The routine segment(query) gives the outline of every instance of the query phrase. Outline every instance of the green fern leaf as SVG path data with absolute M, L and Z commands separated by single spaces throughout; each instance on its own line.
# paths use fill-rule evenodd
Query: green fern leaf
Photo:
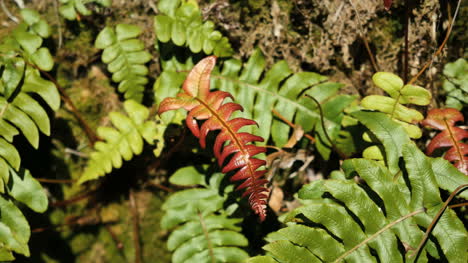
M 269 243 L 263 248 L 268 252 L 266 256 L 253 258 L 246 262 L 305 262 L 304 259 L 293 261 L 289 259 L 307 256 L 307 260 L 313 263 L 312 255 L 321 261 L 330 262 L 340 259 L 349 262 L 407 262 L 416 260 L 409 257 L 411 250 L 417 247 L 424 234 L 422 230 L 427 228 L 443 204 L 439 191 L 438 178 L 443 173 L 448 173 L 450 169 L 457 173 L 455 167 L 439 163 L 444 160 L 440 158 L 435 159 L 425 156 L 412 142 L 400 146 L 405 168 L 401 175 L 396 177 L 384 166 L 379 162 L 365 159 L 351 159 L 345 160 L 342 167 L 348 178 L 359 175 L 366 185 L 360 185 L 353 180 L 339 179 L 319 180 L 305 186 L 299 191 L 299 197 L 305 205 L 292 211 L 285 217 L 286 227 L 270 234 L 266 238 Z M 434 238 L 428 241 L 417 262 L 428 262 L 428 254 L 437 260 L 445 259 L 449 262 L 466 262 L 468 256 L 466 249 L 468 242 L 468 234 L 463 224 L 452 209 L 447 209 L 432 232 Z M 467 184 L 468 180 L 467 176 L 456 179 L 458 183 Z M 399 248 L 404 247 L 410 249 L 406 253 Z M 454 186 L 450 186 L 450 190 L 454 190 Z M 437 167 L 437 172 L 431 167 Z
M 144 106 L 132 100 L 128 100 L 124 102 L 124 108 L 128 116 L 117 112 L 110 112 L 109 117 L 115 128 L 107 127 L 99 127 L 97 133 L 105 141 L 100 141 L 95 144 L 95 151 L 91 153 L 89 162 L 78 182 L 80 184 L 97 178 L 111 172 L 113 168 L 120 168 L 124 160 L 128 161 L 135 155 L 139 155 L 143 150 L 144 141 L 153 145 L 155 140 L 162 140 L 162 134 L 159 133 L 155 121 L 147 120 L 149 116 L 149 110 Z
M 0 247 L 2 247 L 2 250 L 0 254 L 0 260 L 10 260 L 14 259 L 12 251 L 29 257 L 30 252 L 27 244 L 30 237 L 30 228 L 28 223 L 24 216 L 21 212 L 13 202 L 9 200 L 5 200 L 1 195 L 0 197 L 0 210 L 2 214 L 0 218 Z
M 364 98 L 361 102 L 361 106 L 366 109 L 375 110 L 388 114 L 390 118 L 396 121 L 403 126 L 410 137 L 416 139 L 421 137 L 422 133 L 418 127 L 413 125 L 412 123 L 420 121 L 424 119 L 423 115 L 416 110 L 408 108 L 401 104 L 427 105 L 430 103 L 431 95 L 429 91 L 421 87 L 413 85 L 404 85 L 403 81 L 397 76 L 391 73 L 385 72 L 377 72 L 372 78 L 374 83 L 380 88 L 390 95 L 390 97 L 375 95 L 371 95 Z
M 86 8 L 85 4 L 94 3 L 96 3 L 100 5 L 105 7 L 109 7 L 111 5 L 112 1 L 113 0 L 60 0 L 61 6 L 60 4 L 59 10 L 60 14 L 68 20 L 75 20 L 79 19 L 79 15 L 82 15 L 87 16 L 91 15 L 91 11 L 87 8 Z
M 22 213 L 10 199 L 23 203 L 36 212 L 43 212 L 47 209 L 48 201 L 46 194 L 40 183 L 33 178 L 28 170 L 20 168 L 21 162 L 20 155 L 13 142 L 14 137 L 21 132 L 31 145 L 37 149 L 39 144 L 39 130 L 46 135 L 50 135 L 50 126 L 48 114 L 36 97 L 40 97 L 55 111 L 60 107 L 60 96 L 54 84 L 42 78 L 38 69 L 45 71 L 52 70 L 54 63 L 48 49 L 41 46 L 44 38 L 49 36 L 50 32 L 49 27 L 36 11 L 29 9 L 22 9 L 20 13 L 24 21 L 17 26 L 12 32 L 1 40 L 0 45 L 0 179 L 0 213 L 0 261 L 14 260 L 13 252 L 29 256 L 28 242 L 30 235 L 30 228 Z M 9 199 L 4 199 L 7 195 Z
M 350 114 L 367 127 L 370 131 L 382 144 L 385 149 L 385 160 L 391 172 L 395 174 L 400 170 L 398 165 L 399 159 L 402 155 L 402 147 L 410 142 L 409 136 L 406 133 L 401 126 L 391 120 L 386 114 L 375 112 L 369 112 L 360 111 Z M 377 154 L 372 152 L 377 146 L 373 146 L 373 148 L 367 148 L 363 153 L 363 157 L 370 159 L 381 159 L 374 157 L 381 152 L 380 148 L 376 150 Z
M 11 182 L 7 184 L 7 188 L 10 195 L 11 196 L 18 201 L 23 203 L 36 212 L 42 213 L 47 209 L 48 205 L 48 199 L 46 193 L 39 182 L 33 178 L 31 174 L 28 170 L 22 169 L 18 173 L 13 169 L 10 168 Z
M 147 77 L 148 69 L 144 64 L 151 60 L 151 56 L 148 52 L 144 50 L 144 44 L 136 38 L 142 33 L 140 28 L 134 25 L 122 24 L 118 24 L 114 29 L 110 27 L 105 27 L 99 34 L 96 39 L 95 44 L 96 48 L 103 49 L 102 57 L 102 61 L 107 64 L 109 72 L 113 73 L 112 80 L 119 83 L 118 90 L 123 93 L 126 99 L 132 99 L 138 102 L 142 102 L 143 96 L 144 88 L 148 81 Z
M 465 59 L 461 58 L 454 62 L 448 63 L 444 66 L 443 75 L 444 78 L 442 87 L 446 93 L 446 97 L 445 106 L 451 108 L 455 108 L 461 110 L 468 105 L 468 63 Z
M 163 0 L 158 3 L 158 7 L 162 14 L 154 16 L 154 27 L 157 39 L 163 43 L 171 41 L 178 46 L 187 46 L 194 53 L 198 53 L 202 51 L 208 55 L 213 54 L 220 57 L 227 57 L 233 55 L 233 50 L 227 38 L 222 36 L 220 32 L 214 29 L 214 23 L 210 21 L 203 22 L 201 12 L 195 2 L 174 0 Z
M 224 174 L 217 173 L 212 175 L 208 184 L 200 181 L 205 179 L 205 176 L 192 167 L 186 167 L 180 169 L 170 177 L 170 181 L 185 186 L 189 186 L 195 183 L 204 187 L 184 190 L 171 195 L 161 207 L 166 212 L 161 220 L 161 225 L 163 229 L 174 229 L 168 239 L 167 244 L 169 250 L 173 252 L 172 259 L 173 263 L 192 262 L 241 262 L 248 258 L 248 254 L 238 247 L 244 247 L 248 245 L 247 239 L 239 233 L 240 229 L 238 225 L 242 219 L 227 218 L 230 212 L 223 209 L 223 205 L 227 198 L 227 194 L 233 190 L 232 186 L 227 187 L 221 196 L 219 193 L 219 188 Z M 192 179 L 188 179 L 183 177 L 195 177 Z

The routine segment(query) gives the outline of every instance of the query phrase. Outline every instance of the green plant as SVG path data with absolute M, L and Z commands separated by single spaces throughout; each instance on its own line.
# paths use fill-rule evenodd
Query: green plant
M 156 139 L 161 139 L 162 135 L 158 129 L 155 121 L 150 119 L 150 112 L 146 107 L 132 100 L 126 100 L 123 104 L 125 110 L 128 116 L 118 112 L 112 112 L 108 115 L 112 123 L 117 128 L 105 127 L 98 127 L 97 134 L 105 141 L 97 141 L 94 147 L 95 151 L 90 154 L 90 159 L 83 173 L 78 182 L 81 183 L 92 180 L 111 172 L 113 168 L 120 168 L 122 165 L 122 160 L 130 160 L 134 154 L 138 155 L 143 151 L 144 141 L 153 145 Z
M 80 20 L 80 15 L 87 16 L 91 15 L 92 12 L 86 7 L 87 4 L 94 3 L 98 4 L 105 7 L 109 7 L 112 3 L 112 0 L 60 0 L 61 6 L 60 4 L 59 10 L 60 14 L 68 20 Z
M 461 58 L 454 62 L 448 63 L 444 66 L 443 75 L 443 82 L 442 87 L 446 93 L 446 97 L 445 106 L 450 108 L 454 108 L 460 110 L 468 104 L 468 63 L 465 59 Z
M 178 169 L 169 179 L 172 184 L 187 187 L 198 185 L 202 187 L 188 189 L 178 192 L 170 196 L 163 205 L 162 209 L 166 212 L 161 221 L 162 228 L 172 230 L 167 242 L 168 249 L 173 252 L 172 259 L 173 263 L 192 262 L 240 262 L 248 257 L 247 253 L 240 248 L 248 245 L 248 240 L 239 232 L 241 228 L 237 225 L 241 222 L 241 218 L 228 218 L 235 210 L 237 205 L 233 204 L 226 208 L 223 208 L 229 193 L 233 191 L 232 185 L 227 187 L 219 195 L 223 174 L 218 173 L 212 174 L 207 185 L 206 181 L 205 170 L 199 171 L 191 166 Z
M 59 94 L 53 83 L 42 78 L 39 70 L 47 71 L 52 69 L 53 61 L 48 49 L 41 46 L 44 38 L 49 36 L 50 32 L 48 24 L 42 19 L 36 11 L 29 9 L 22 9 L 21 14 L 24 22 L 20 23 L 0 44 L 0 129 L 1 133 L 0 142 L 0 227 L 2 233 L 0 239 L 0 260 L 14 260 L 13 252 L 29 256 L 28 242 L 30 237 L 30 230 L 28 222 L 13 200 L 23 203 L 36 212 L 43 212 L 47 209 L 48 201 L 46 194 L 41 185 L 31 176 L 30 172 L 21 166 L 21 158 L 19 152 L 14 143 L 14 137 L 21 133 L 33 147 L 37 149 L 39 145 L 39 131 L 48 136 L 50 135 L 50 122 L 46 110 L 40 103 L 41 99 L 53 110 L 58 110 L 60 103 Z
M 112 80 L 119 83 L 118 90 L 123 93 L 126 99 L 132 99 L 141 103 L 143 97 L 145 85 L 149 82 L 146 76 L 148 73 L 148 69 L 144 64 L 151 60 L 151 56 L 144 48 L 144 44 L 136 38 L 143 32 L 138 26 L 123 24 L 118 24 L 114 29 L 110 27 L 105 27 L 99 34 L 96 39 L 95 46 L 100 49 L 104 49 L 102 56 L 102 61 L 107 64 L 109 72 L 113 73 Z
M 158 8 L 162 13 L 154 17 L 154 27 L 157 39 L 162 42 L 165 43 L 171 40 L 176 46 L 187 46 L 194 54 L 203 51 L 206 55 L 213 54 L 220 57 L 232 56 L 233 50 L 227 38 L 222 36 L 220 32 L 214 29 L 214 23 L 210 21 L 203 22 L 202 16 L 196 1 L 184 0 L 163 0 L 158 2 Z
M 264 141 L 262 137 L 246 132 L 237 132 L 246 125 L 256 125 L 255 121 L 244 118 L 231 118 L 232 113 L 242 109 L 241 105 L 231 102 L 223 103 L 226 98 L 234 99 L 228 92 L 218 91 L 210 92 L 211 72 L 215 65 L 216 57 L 211 56 L 202 60 L 192 69 L 183 85 L 183 92 L 178 94 L 175 98 L 166 98 L 159 106 L 159 114 L 172 110 L 183 108 L 188 111 L 186 123 L 194 135 L 198 138 L 202 148 L 206 148 L 206 135 L 213 130 L 221 130 L 215 139 L 213 151 L 224 174 L 236 170 L 235 174 L 231 177 L 231 181 L 245 180 L 237 189 L 246 189 L 244 196 L 248 195 L 251 207 L 262 221 L 266 216 L 266 189 L 263 185 L 268 181 L 262 178 L 268 170 L 257 170 L 267 162 L 253 157 L 256 155 L 265 152 L 266 148 L 257 146 L 253 142 Z M 206 120 L 199 129 L 197 120 Z
M 269 243 L 263 247 L 268 252 L 267 256 L 252 258 L 247 262 L 340 262 L 344 260 L 352 262 L 403 262 L 415 260 L 415 250 L 425 235 L 419 227 L 427 229 L 443 204 L 438 187 L 451 191 L 455 190 L 456 186 L 468 183 L 468 178 L 456 170 L 445 160 L 426 157 L 413 143 L 400 145 L 404 163 L 401 174 L 397 177 L 379 162 L 359 158 L 346 160 L 342 167 L 345 174 L 335 173 L 333 179 L 315 181 L 303 187 L 299 193 L 299 197 L 305 205 L 294 210 L 284 217 L 284 222 L 288 226 L 268 235 L 267 239 Z M 432 233 L 433 237 L 418 256 L 418 262 L 427 262 L 429 256 L 438 260 L 447 260 L 451 262 L 466 262 L 467 258 L 466 247 L 468 243 L 468 235 L 461 221 L 452 210 L 448 209 L 441 217 Z M 352 178 L 357 175 L 365 182 L 357 184 Z M 454 185 L 447 186 L 444 182 L 450 180 L 457 181 Z
M 372 78 L 375 85 L 384 90 L 391 97 L 376 95 L 370 95 L 363 98 L 360 104 L 364 109 L 374 110 L 382 112 L 386 114 L 394 121 L 403 127 L 410 138 L 417 139 L 422 136 L 422 131 L 415 123 L 423 120 L 424 116 L 417 110 L 406 107 L 402 104 L 410 104 L 423 106 L 429 104 L 431 99 L 431 95 L 429 91 L 421 87 L 409 84 L 404 84 L 402 79 L 392 73 L 382 72 L 377 72 Z M 370 159 L 383 160 L 382 150 L 376 145 L 364 149 L 363 156 Z M 366 133 L 363 140 L 370 142 L 376 141 Z

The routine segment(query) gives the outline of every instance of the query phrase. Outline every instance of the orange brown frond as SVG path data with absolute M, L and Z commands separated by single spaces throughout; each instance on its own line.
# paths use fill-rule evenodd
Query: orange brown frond
M 464 139 L 468 138 L 468 131 L 459 127 L 454 126 L 456 122 L 464 122 L 464 117 L 458 110 L 450 108 L 445 109 L 433 109 L 428 112 L 428 117 L 421 123 L 424 125 L 442 131 L 434 137 L 427 147 L 426 154 L 431 155 L 437 148 L 450 147 L 450 148 L 446 153 L 444 157 L 447 161 L 453 162 L 458 169 L 465 174 L 468 175 L 468 157 L 466 156 L 468 153 L 468 145 L 462 142 Z
M 159 114 L 171 110 L 183 108 L 188 111 L 186 122 L 187 126 L 198 139 L 202 148 L 206 148 L 206 136 L 210 131 L 221 130 L 216 137 L 213 150 L 223 173 L 235 171 L 235 174 L 231 177 L 231 181 L 243 180 L 242 184 L 238 186 L 236 190 L 245 189 L 243 196 L 249 196 L 249 204 L 262 221 L 266 218 L 266 200 L 268 196 L 265 186 L 267 181 L 264 177 L 266 170 L 258 170 L 267 163 L 253 156 L 265 152 L 266 148 L 255 145 L 254 142 L 261 142 L 264 138 L 245 132 L 238 132 L 240 128 L 250 125 L 258 125 L 255 121 L 243 118 L 230 118 L 234 112 L 243 110 L 242 106 L 233 102 L 223 102 L 227 98 L 234 99 L 230 93 L 221 91 L 210 91 L 210 76 L 216 62 L 216 56 L 210 56 L 200 61 L 189 73 L 183 85 L 183 91 L 174 98 L 167 98 L 160 103 Z M 199 127 L 198 121 L 204 120 L 203 124 Z

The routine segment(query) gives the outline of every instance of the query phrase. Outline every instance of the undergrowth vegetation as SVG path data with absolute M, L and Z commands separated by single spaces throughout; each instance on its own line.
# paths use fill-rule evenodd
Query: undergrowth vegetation
M 16 1 L 9 6 L 0 1 L 6 25 L 0 34 L 0 261 L 39 262 L 292 262 L 468 262 L 468 233 L 466 227 L 468 190 L 468 130 L 465 123 L 468 86 L 467 61 L 449 49 L 459 29 L 457 15 L 467 11 L 459 4 L 424 1 L 413 5 L 391 1 L 370 4 L 376 14 L 358 11 L 363 5 L 349 1 L 336 8 L 336 20 L 356 11 L 359 41 L 339 48 L 349 59 L 312 63 L 305 51 L 284 51 L 274 54 L 259 38 L 267 34 L 275 47 L 301 37 L 300 42 L 315 43 L 316 39 L 322 39 L 314 52 L 336 41 L 322 31 L 329 26 L 329 16 L 320 30 L 316 28 L 325 1 L 309 5 L 300 1 L 228 1 L 161 0 L 142 3 L 113 0 L 61 0 L 50 3 L 50 10 Z M 411 39 L 410 31 L 426 25 L 425 12 L 438 19 L 436 47 L 427 44 L 423 53 L 412 53 L 419 37 Z M 374 44 L 382 39 L 381 32 L 395 34 L 402 47 L 394 66 L 383 65 L 377 53 L 390 50 Z M 237 13 L 246 14 L 245 27 L 260 17 L 257 33 L 240 39 L 236 36 L 243 26 L 235 22 Z M 380 29 L 364 24 L 375 16 L 385 16 Z M 262 31 L 265 16 L 272 20 L 271 35 Z M 292 53 L 301 54 L 304 63 L 293 63 Z M 127 15 L 127 10 L 143 10 L 140 15 Z M 259 44 L 246 52 L 245 45 L 250 42 Z M 223 16 L 222 10 L 234 10 L 231 16 Z M 442 4 L 454 13 L 443 13 Z M 421 55 L 436 49 L 435 54 Z

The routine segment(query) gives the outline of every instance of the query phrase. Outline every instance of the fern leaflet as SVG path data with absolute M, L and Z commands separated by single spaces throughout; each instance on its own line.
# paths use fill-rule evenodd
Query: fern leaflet
M 205 184 L 205 176 L 192 167 L 184 167 L 175 172 L 170 178 L 171 183 L 183 186 L 201 185 L 203 187 L 184 190 L 171 195 L 161 207 L 166 211 L 160 222 L 163 229 L 174 229 L 168 239 L 167 244 L 168 250 L 173 251 L 172 262 L 176 263 L 191 262 L 240 262 L 248 257 L 247 253 L 240 248 L 248 245 L 247 239 L 239 232 L 241 219 L 227 217 L 234 211 L 236 205 L 232 205 L 224 210 L 223 205 L 227 198 L 227 194 L 233 190 L 232 186 L 225 187 L 223 195 L 219 195 L 219 189 L 223 175 L 219 173 L 211 175 L 209 184 Z
M 426 154 L 431 155 L 435 149 L 443 147 L 450 147 L 450 148 L 443 157 L 447 160 L 453 162 L 455 166 L 464 174 L 468 175 L 468 151 L 468 144 L 461 142 L 468 137 L 468 131 L 460 127 L 455 127 L 455 122 L 464 122 L 464 117 L 458 110 L 450 108 L 445 109 L 433 109 L 429 111 L 426 119 L 422 123 L 423 125 L 431 127 L 442 131 L 434 137 L 427 147 Z
M 105 27 L 99 34 L 96 39 L 95 46 L 100 49 L 104 49 L 102 56 L 102 61 L 108 65 L 108 69 L 112 74 L 112 80 L 119 83 L 118 90 L 124 93 L 125 99 L 132 99 L 138 102 L 142 102 L 143 96 L 144 88 L 148 81 L 147 77 L 148 69 L 144 64 L 151 60 L 151 56 L 148 52 L 144 50 L 144 44 L 137 38 L 143 31 L 137 26 L 125 24 L 118 24 L 115 28 Z
M 139 155 L 143 150 L 144 141 L 152 145 L 156 139 L 161 139 L 162 135 L 157 128 L 155 121 L 146 119 L 149 117 L 149 110 L 144 106 L 132 100 L 128 100 L 124 102 L 124 108 L 129 116 L 116 112 L 112 112 L 108 115 L 112 123 L 117 128 L 105 127 L 98 127 L 97 134 L 105 140 L 97 142 L 94 147 L 95 151 L 91 153 L 89 162 L 78 182 L 83 183 L 87 181 L 92 180 L 111 172 L 114 167 L 119 169 L 122 165 L 122 160 L 130 160 L 134 155 Z

